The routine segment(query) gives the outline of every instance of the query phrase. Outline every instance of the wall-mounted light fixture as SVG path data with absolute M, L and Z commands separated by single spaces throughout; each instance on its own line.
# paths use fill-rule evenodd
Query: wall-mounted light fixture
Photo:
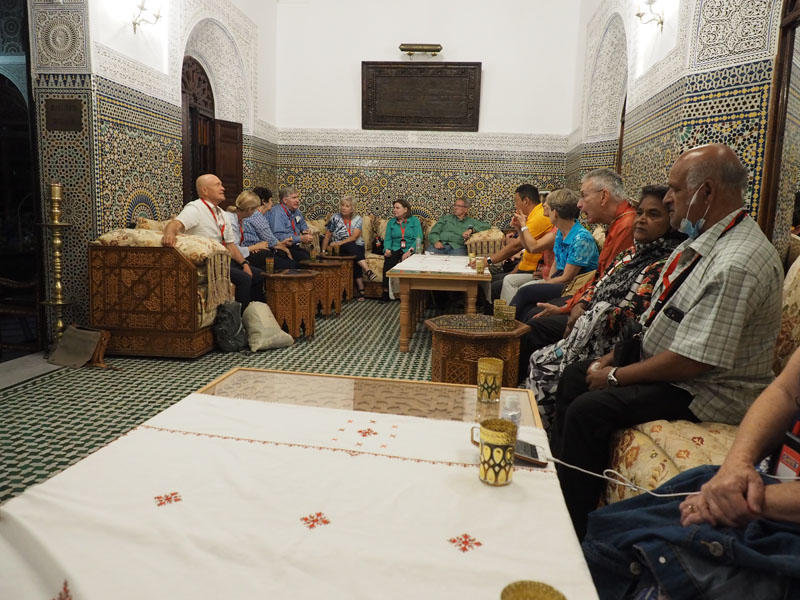
M 406 53 L 410 56 L 412 56 L 416 53 L 426 53 L 431 55 L 429 56 L 436 56 L 442 49 L 442 44 L 405 43 L 404 43 L 399 46 L 400 51 Z
M 134 35 L 136 32 L 138 27 L 139 27 L 143 24 L 156 24 L 161 17 L 160 8 L 153 12 L 148 10 L 145 5 L 145 0 L 141 0 L 140 4 L 137 6 L 138 12 L 134 16 L 132 22 Z
M 635 14 L 642 24 L 656 23 L 661 31 L 663 31 L 663 22 L 664 24 L 663 14 L 656 11 L 653 7 L 657 0 L 643 0 L 647 8 L 647 13 L 640 6 L 640 10 Z

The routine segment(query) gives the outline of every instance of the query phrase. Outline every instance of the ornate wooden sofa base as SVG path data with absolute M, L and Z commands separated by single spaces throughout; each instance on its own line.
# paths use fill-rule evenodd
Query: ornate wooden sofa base
M 192 358 L 205 354 L 213 348 L 213 336 L 206 316 L 200 314 L 202 308 L 198 293 L 200 287 L 197 267 L 173 248 L 89 245 L 89 276 L 90 320 L 92 327 L 110 330 L 111 336 L 106 353 L 129 355 Z M 213 289 L 215 284 L 211 283 L 206 286 Z M 213 306 L 217 307 L 218 301 L 213 301 Z M 221 266 L 223 272 L 227 265 Z

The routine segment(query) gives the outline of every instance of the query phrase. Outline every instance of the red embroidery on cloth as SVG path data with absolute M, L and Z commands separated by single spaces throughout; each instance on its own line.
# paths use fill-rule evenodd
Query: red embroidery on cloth
M 358 432 L 361 436 L 366 438 L 366 437 L 374 435 L 378 435 L 376 431 L 375 431 L 371 428 L 366 428 L 368 429 L 364 429 L 358 430 Z
M 134 432 L 146 430 L 192 437 L 233 441 L 238 442 L 255 443 L 267 446 L 310 449 L 334 453 L 341 452 L 353 456 L 365 455 L 385 459 L 461 468 L 474 469 L 477 464 L 470 462 L 447 461 L 431 459 L 413 459 L 408 457 L 368 451 L 355 450 L 343 448 L 304 443 L 287 442 L 249 438 L 184 430 L 150 425 L 141 425 L 123 435 L 130 435 Z M 514 471 L 527 472 L 545 476 L 551 476 L 555 470 L 551 467 L 547 469 L 535 467 L 515 466 Z M 397 437 L 393 435 L 389 437 Z
M 68 587 L 66 579 L 63 584 L 62 590 L 59 592 L 58 596 L 54 597 L 53 600 L 72 600 L 72 597 Z
M 326 525 L 330 523 L 329 519 L 321 512 L 316 512 L 318 513 L 313 513 L 300 519 L 309 529 L 313 529 L 319 526 Z
M 173 492 L 160 496 L 154 496 L 157 506 L 163 506 L 167 504 L 176 503 L 182 500 L 178 492 Z
M 483 545 L 478 541 L 474 538 L 470 536 L 466 533 L 465 533 L 460 536 L 448 539 L 448 541 L 456 546 L 460 551 L 465 552 L 472 550 Z

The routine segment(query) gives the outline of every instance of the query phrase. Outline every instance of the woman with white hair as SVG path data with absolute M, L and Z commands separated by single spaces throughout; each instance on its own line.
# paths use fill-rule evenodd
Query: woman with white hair
M 370 280 L 376 279 L 374 272 L 370 269 L 365 259 L 364 241 L 361 235 L 363 220 L 361 216 L 354 214 L 353 197 L 346 194 L 340 201 L 340 211 L 332 216 L 326 226 L 326 232 L 322 244 L 322 251 L 326 252 L 329 247 L 338 248 L 341 254 L 356 257 L 354 268 L 354 277 L 359 301 L 364 301 L 364 291 L 363 274 Z

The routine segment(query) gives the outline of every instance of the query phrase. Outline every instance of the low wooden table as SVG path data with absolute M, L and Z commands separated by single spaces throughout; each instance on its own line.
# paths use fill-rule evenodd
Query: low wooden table
M 332 262 L 339 265 L 341 278 L 340 285 L 341 286 L 340 293 L 348 300 L 354 299 L 354 264 L 356 257 L 351 255 L 341 255 L 319 254 L 317 260 Z
M 479 283 L 491 281 L 491 275 L 487 269 L 481 274 L 477 274 L 476 270 L 467 266 L 468 260 L 467 256 L 439 255 L 426 255 L 414 255 L 403 261 L 388 271 L 387 276 L 398 279 L 401 303 L 399 316 L 400 326 L 399 351 L 406 352 L 409 348 L 409 341 L 418 320 L 422 314 L 423 306 L 421 290 L 461 291 L 466 294 L 465 313 L 475 314 L 477 291 Z
M 338 316 L 341 312 L 342 295 L 341 294 L 341 274 L 340 267 L 338 262 L 325 262 L 318 260 L 300 261 L 300 264 L 306 269 L 311 269 L 319 273 L 319 279 L 316 281 L 312 291 L 312 302 L 316 311 L 319 305 L 321 312 L 325 317 L 331 315 L 332 310 Z
M 432 331 L 431 381 L 468 384 L 477 384 L 477 360 L 482 357 L 492 357 L 501 358 L 504 362 L 502 386 L 513 387 L 518 385 L 518 368 L 520 337 L 530 330 L 530 326 L 518 321 L 496 321 L 493 316 L 476 314 L 462 315 L 444 315 L 426 320 L 425 325 Z
M 301 326 L 303 326 L 307 338 L 313 337 L 315 328 L 316 304 L 313 303 L 313 291 L 315 280 L 319 274 L 316 270 L 295 270 L 285 269 L 271 274 L 265 273 L 265 292 L 267 303 L 272 311 L 275 318 L 281 328 L 285 324 L 290 334 L 296 340 L 300 335 Z

